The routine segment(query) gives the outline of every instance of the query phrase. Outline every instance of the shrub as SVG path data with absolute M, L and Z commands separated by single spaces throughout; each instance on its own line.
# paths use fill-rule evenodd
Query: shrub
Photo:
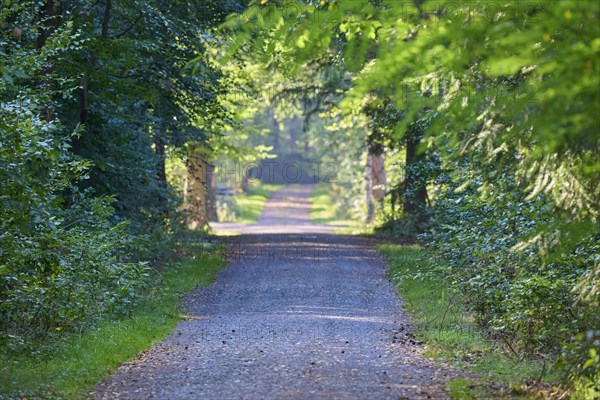
M 600 326 L 600 318 L 591 299 L 581 299 L 579 288 L 582 278 L 592 273 L 598 262 L 599 237 L 597 228 L 587 222 L 567 224 L 551 205 L 551 201 L 541 195 L 529 200 L 525 191 L 508 175 L 503 175 L 504 184 L 494 195 L 473 175 L 470 180 L 455 179 L 439 195 L 432 210 L 431 231 L 422 237 L 440 257 L 439 271 L 450 280 L 453 286 L 461 290 L 468 300 L 468 305 L 483 325 L 498 338 L 508 342 L 513 348 L 532 356 L 544 353 L 563 361 L 560 365 L 569 365 L 569 373 L 575 375 L 596 373 L 598 369 L 597 361 L 590 361 L 590 350 L 599 340 L 584 340 L 594 328 Z

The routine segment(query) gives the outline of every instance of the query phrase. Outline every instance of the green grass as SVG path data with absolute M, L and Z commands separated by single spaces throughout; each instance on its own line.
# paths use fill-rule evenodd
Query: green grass
M 397 287 L 400 295 L 406 302 L 408 310 L 413 317 L 416 338 L 425 343 L 427 355 L 475 372 L 481 378 L 479 382 L 456 380 L 449 382 L 448 387 L 452 398 L 459 399 L 484 398 L 529 398 L 522 389 L 526 381 L 541 379 L 546 382 L 554 382 L 558 377 L 548 375 L 541 361 L 519 359 L 509 352 L 503 344 L 491 341 L 479 327 L 465 309 L 461 296 L 453 292 L 447 283 L 433 274 L 428 274 L 434 267 L 431 257 L 419 246 L 397 245 L 384 244 L 377 248 L 387 259 L 390 266 L 390 274 Z
M 135 309 L 130 317 L 119 320 L 107 320 L 95 328 L 80 334 L 73 334 L 51 344 L 45 344 L 38 356 L 21 356 L 1 357 L 0 362 L 0 398 L 83 398 L 92 390 L 96 383 L 105 378 L 122 363 L 133 358 L 141 351 L 149 349 L 154 344 L 164 339 L 184 317 L 181 312 L 179 302 L 186 293 L 199 286 L 208 286 L 216 277 L 216 273 L 224 264 L 219 256 L 203 254 L 195 259 L 188 260 L 165 270 L 154 286 Z
M 272 193 L 282 188 L 282 185 L 261 184 L 250 188 L 248 192 L 237 195 L 235 201 L 238 209 L 237 222 L 248 223 L 256 223 L 262 212 L 266 202 Z
M 356 221 L 345 219 L 339 219 L 331 189 L 326 186 L 320 186 L 311 193 L 311 203 L 310 218 L 312 222 L 329 225 L 338 226 L 335 232 L 340 233 L 351 234 L 366 233 L 360 223 Z
M 312 206 L 310 212 L 311 221 L 321 224 L 328 224 L 336 221 L 336 209 L 331 197 L 330 191 L 325 187 L 320 187 L 311 193 L 311 200 Z
M 461 400 L 466 400 L 477 399 L 476 395 L 473 390 L 472 390 L 476 383 L 472 381 L 461 379 L 455 379 L 448 383 L 449 394 L 450 398 Z

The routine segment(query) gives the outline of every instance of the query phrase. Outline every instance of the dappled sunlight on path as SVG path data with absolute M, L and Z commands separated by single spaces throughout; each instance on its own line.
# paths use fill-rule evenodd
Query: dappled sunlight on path
M 123 365 L 115 375 L 97 387 L 97 398 L 156 399 L 368 399 L 447 399 L 445 382 L 462 374 L 452 368 L 434 363 L 423 356 L 423 350 L 410 331 L 410 320 L 401 308 L 401 302 L 385 272 L 386 266 L 373 247 L 362 237 L 331 234 L 331 227 L 312 224 L 309 217 L 311 187 L 289 187 L 275 193 L 269 201 L 258 224 L 244 226 L 241 235 L 222 238 L 228 244 L 225 256 L 229 264 L 210 287 L 193 292 L 185 301 L 187 318 L 166 340 L 128 364 Z M 225 231 L 232 225 L 218 225 Z

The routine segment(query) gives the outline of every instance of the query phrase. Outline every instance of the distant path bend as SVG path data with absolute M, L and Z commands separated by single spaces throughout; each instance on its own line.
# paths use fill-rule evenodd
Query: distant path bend
M 100 399 L 372 399 L 446 399 L 445 382 L 459 373 L 447 367 L 437 366 L 425 358 L 409 332 L 409 320 L 401 308 L 401 302 L 385 274 L 385 264 L 364 238 L 331 234 L 329 227 L 311 224 L 308 216 L 310 188 L 283 188 L 270 199 L 260 220 L 238 236 L 229 238 L 229 264 L 210 287 L 198 290 L 189 295 L 184 304 L 189 316 L 166 340 L 120 368 L 111 378 L 96 387 L 96 397 Z

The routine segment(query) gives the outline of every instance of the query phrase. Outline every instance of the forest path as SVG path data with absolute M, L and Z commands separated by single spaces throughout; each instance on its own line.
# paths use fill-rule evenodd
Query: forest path
M 333 233 L 334 226 L 311 223 L 310 216 L 311 203 L 310 198 L 311 192 L 317 187 L 314 185 L 290 185 L 273 193 L 265 205 L 263 211 L 256 224 L 251 224 L 224 222 L 211 222 L 210 225 L 213 230 L 220 234 L 229 234 L 233 233 L 250 234 L 265 234 L 288 233 L 298 234 L 305 233 Z
M 401 310 L 401 302 L 385 273 L 386 266 L 374 249 L 363 237 L 330 234 L 329 227 L 311 224 L 309 216 L 311 187 L 287 187 L 272 195 L 258 223 L 247 227 L 249 231 L 227 239 L 230 243 L 228 254 L 230 262 L 211 286 L 191 293 L 184 302 L 188 317 L 166 340 L 120 368 L 112 377 L 97 386 L 95 394 L 98 399 L 367 399 L 446 399 L 445 381 L 459 374 L 450 368 L 434 364 L 422 356 L 422 350 L 410 334 L 408 316 Z

